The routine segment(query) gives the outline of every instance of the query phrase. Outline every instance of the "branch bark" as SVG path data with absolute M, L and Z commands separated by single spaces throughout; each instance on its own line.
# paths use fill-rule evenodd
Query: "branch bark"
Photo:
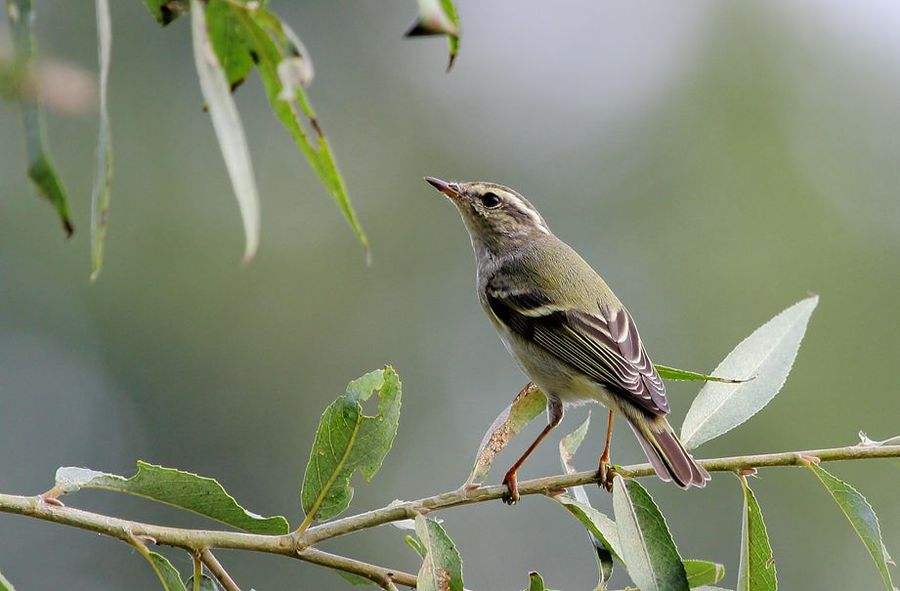
M 441 509 L 490 501 L 501 498 L 507 490 L 503 484 L 470 488 L 462 488 L 340 519 L 310 528 L 300 534 L 266 535 L 225 531 L 176 528 L 121 519 L 46 502 L 41 496 L 25 496 L 0 494 L 0 512 L 16 514 L 96 532 L 131 543 L 135 537 L 153 539 L 159 544 L 181 548 L 204 558 L 204 563 L 212 570 L 217 562 L 209 550 L 217 548 L 255 551 L 283 555 L 362 576 L 389 590 L 397 584 L 416 587 L 416 575 L 325 552 L 311 546 L 321 541 Z M 900 445 L 855 445 L 844 447 L 718 458 L 697 461 L 711 472 L 739 472 L 746 469 L 787 466 L 804 466 L 812 457 L 822 462 L 900 457 Z M 569 487 L 594 483 L 599 480 L 596 470 L 525 480 L 519 484 L 519 495 L 550 494 Z M 632 478 L 651 476 L 655 473 L 649 463 L 614 468 L 617 473 Z

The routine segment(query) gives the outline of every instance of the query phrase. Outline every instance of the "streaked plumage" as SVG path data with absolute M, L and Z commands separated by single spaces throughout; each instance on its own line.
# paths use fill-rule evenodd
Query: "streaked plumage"
M 469 231 L 477 263 L 477 287 L 479 299 L 506 346 L 528 376 L 551 397 L 571 405 L 594 400 L 625 416 L 659 477 L 666 481 L 673 480 L 681 487 L 704 486 L 710 475 L 687 454 L 665 417 L 670 412 L 665 386 L 656 372 L 631 315 L 599 275 L 573 249 L 553 235 L 540 213 L 523 197 L 507 187 L 493 183 L 447 183 L 433 179 L 425 179 L 448 195 L 458 208 Z

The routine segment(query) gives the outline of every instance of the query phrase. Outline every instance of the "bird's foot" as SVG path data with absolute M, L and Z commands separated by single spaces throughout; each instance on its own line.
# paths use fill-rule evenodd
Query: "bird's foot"
M 518 487 L 517 471 L 509 471 L 505 476 L 502 483 L 507 486 L 507 491 L 502 498 L 503 502 L 508 505 L 514 505 L 520 498 Z

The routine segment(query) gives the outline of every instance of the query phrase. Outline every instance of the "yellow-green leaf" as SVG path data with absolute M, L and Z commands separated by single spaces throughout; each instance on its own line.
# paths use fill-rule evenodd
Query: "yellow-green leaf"
M 777 576 L 774 558 L 760 507 L 745 478 L 741 476 L 740 480 L 742 487 L 744 501 L 743 508 L 740 560 L 737 587 L 737 591 L 777 591 Z

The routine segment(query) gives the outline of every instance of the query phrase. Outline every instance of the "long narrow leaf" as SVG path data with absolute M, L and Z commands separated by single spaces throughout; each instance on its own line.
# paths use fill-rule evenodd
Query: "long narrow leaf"
M 14 586 L 4 577 L 2 573 L 0 573 L 0 591 L 15 591 Z
M 134 539 L 131 543 L 141 555 L 145 558 L 152 568 L 157 576 L 161 584 L 164 591 L 187 591 L 183 581 L 179 573 L 165 557 L 157 553 L 150 551 L 141 541 Z
M 891 573 L 888 566 L 890 559 L 884 544 L 878 518 L 874 510 L 865 497 L 851 485 L 839 479 L 824 469 L 814 463 L 810 463 L 809 468 L 833 498 L 850 523 L 871 556 L 882 579 L 887 591 L 894 591 Z
M 210 41 L 205 16 L 205 4 L 199 0 L 191 0 L 191 12 L 193 47 L 195 63 L 202 90 L 241 212 L 245 234 L 244 261 L 252 260 L 258 248 L 260 224 L 259 199 L 248 147 L 240 117 L 230 91 L 230 86 Z
M 777 577 L 774 558 L 760 507 L 753 492 L 750 488 L 745 477 L 740 477 L 744 500 L 743 509 L 740 560 L 737 587 L 737 591 L 777 591 Z
M 711 382 L 730 383 L 734 384 L 749 381 L 715 376 L 658 364 L 653 364 L 661 378 L 674 381 L 700 381 Z
M 48 150 L 43 110 L 35 96 L 32 100 L 24 99 L 21 104 L 26 137 L 26 146 L 29 163 L 28 175 L 38 190 L 52 205 L 55 209 L 67 236 L 71 236 L 75 230 L 70 216 L 66 191 L 56 171 Z M 19 68 L 27 69 L 33 58 L 36 49 L 32 31 L 34 14 L 31 0 L 6 0 L 7 12 L 14 39 L 15 61 Z
M 101 270 L 103 263 L 111 191 L 112 169 L 112 142 L 108 109 L 107 92 L 112 38 L 110 13 L 108 0 L 95 0 L 98 41 L 99 67 L 99 109 L 100 107 L 97 152 L 97 167 L 92 192 L 91 245 L 91 256 L 92 264 L 91 281 L 96 280 Z
M 453 542 L 441 525 L 435 521 L 418 514 L 416 520 L 416 529 L 417 535 L 426 551 L 417 579 L 417 590 L 422 591 L 463 591 L 463 585 L 462 562 L 458 551 Z
M 727 376 L 748 381 L 736 384 L 706 383 L 690 407 L 681 429 L 681 439 L 687 449 L 693 449 L 701 444 L 725 433 L 746 421 L 759 411 L 779 392 L 786 380 L 798 351 L 811 315 L 818 303 L 818 296 L 813 296 L 797 303 L 774 317 L 735 347 L 713 372 L 714 375 Z

